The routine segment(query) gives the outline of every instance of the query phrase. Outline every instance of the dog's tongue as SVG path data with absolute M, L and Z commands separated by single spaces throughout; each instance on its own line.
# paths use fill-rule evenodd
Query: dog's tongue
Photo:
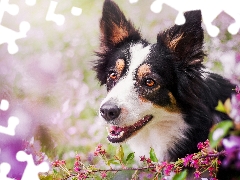
M 116 126 L 113 125 L 109 127 L 109 131 L 112 135 L 116 135 L 120 134 L 120 132 L 124 131 L 124 128 L 123 128 Z

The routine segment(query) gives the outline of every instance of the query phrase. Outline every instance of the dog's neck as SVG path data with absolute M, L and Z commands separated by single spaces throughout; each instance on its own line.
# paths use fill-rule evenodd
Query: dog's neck
M 169 157 L 168 152 L 172 147 L 175 143 L 179 143 L 180 141 L 179 140 L 185 139 L 184 132 L 188 127 L 184 122 L 181 114 L 176 113 L 172 113 L 171 117 L 169 116 L 165 117 L 166 119 L 162 120 L 164 119 L 158 120 L 156 116 L 154 120 L 155 121 L 152 121 L 140 130 L 132 137 L 126 142 L 130 145 L 130 147 L 135 153 L 135 155 L 136 159 L 144 155 L 147 157 L 149 156 L 150 148 L 153 148 L 159 161 L 159 162 L 164 161 L 168 161 L 172 159 L 172 157 Z

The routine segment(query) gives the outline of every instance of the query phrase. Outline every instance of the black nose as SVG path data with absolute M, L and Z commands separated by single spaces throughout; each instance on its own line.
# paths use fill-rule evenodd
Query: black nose
M 107 102 L 103 104 L 100 109 L 100 113 L 103 118 L 107 121 L 113 120 L 117 118 L 119 116 L 120 112 L 121 109 L 116 106 L 115 104 L 108 102 Z

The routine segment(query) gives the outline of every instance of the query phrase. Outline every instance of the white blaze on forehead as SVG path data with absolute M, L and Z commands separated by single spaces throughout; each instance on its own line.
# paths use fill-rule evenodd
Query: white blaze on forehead
M 150 45 L 145 47 L 144 48 L 142 44 L 136 44 L 131 47 L 130 48 L 131 58 L 130 60 L 129 73 L 133 73 L 134 71 L 135 70 L 142 64 L 147 57 L 150 52 L 150 47 L 151 47 Z

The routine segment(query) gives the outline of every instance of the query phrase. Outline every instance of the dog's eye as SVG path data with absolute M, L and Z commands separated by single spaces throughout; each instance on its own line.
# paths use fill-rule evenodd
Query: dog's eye
M 155 81 L 153 79 L 150 78 L 146 79 L 145 84 L 145 85 L 149 87 L 153 87 L 155 85 Z
M 115 72 L 111 72 L 109 76 L 111 78 L 109 79 L 116 80 L 117 78 L 117 73 Z

